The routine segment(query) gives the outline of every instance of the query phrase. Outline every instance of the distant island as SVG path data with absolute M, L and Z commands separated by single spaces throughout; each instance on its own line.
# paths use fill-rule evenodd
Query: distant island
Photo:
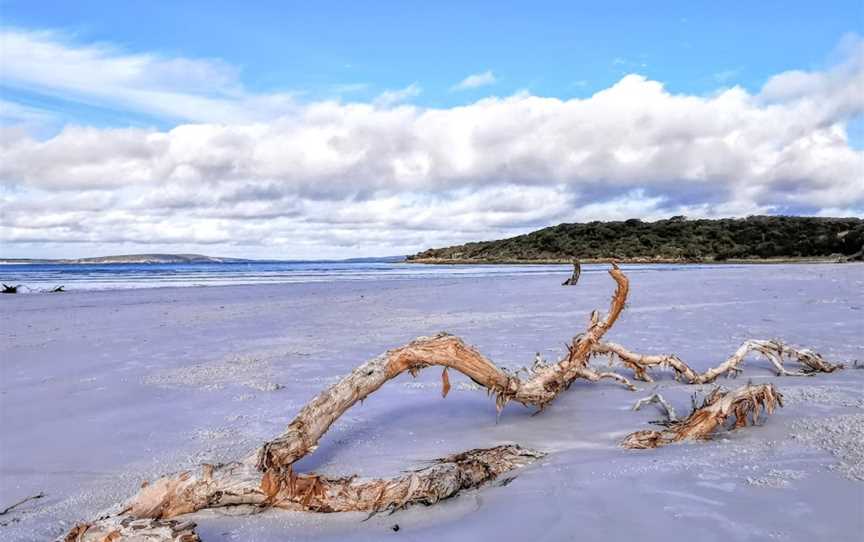
M 213 257 L 196 254 L 133 254 L 131 255 L 118 255 L 72 259 L 0 259 L 0 264 L 171 264 L 194 263 L 213 263 L 246 262 L 251 260 Z
M 637 219 L 610 222 L 566 223 L 507 239 L 472 243 L 450 247 L 430 249 L 407 257 L 406 261 L 418 263 L 563 263 L 577 259 L 582 261 L 677 262 L 778 261 L 817 259 L 860 260 L 864 251 L 864 219 L 779 216 L 752 216 L 741 219 L 687 219 L 681 215 L 669 219 L 647 222 Z

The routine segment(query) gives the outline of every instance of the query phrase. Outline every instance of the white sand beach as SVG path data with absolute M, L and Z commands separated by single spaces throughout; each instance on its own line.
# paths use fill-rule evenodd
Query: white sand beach
M 360 363 L 417 336 L 446 331 L 460 336 L 500 365 L 514 369 L 531 364 L 536 352 L 555 360 L 567 340 L 584 329 L 591 309 L 606 310 L 615 283 L 603 273 L 585 274 L 578 286 L 562 288 L 560 276 L 492 276 L 90 291 L 0 296 L 0 478 L 0 509 L 31 495 L 46 493 L 0 517 L 0 539 L 12 541 L 49 540 L 136 491 L 142 481 L 198 465 L 240 458 L 283 429 L 305 402 Z M 714 387 L 682 385 L 665 372 L 633 393 L 610 382 L 577 382 L 540 415 L 515 403 L 507 406 L 497 422 L 494 401 L 452 372 L 453 391 L 442 400 L 439 370 L 399 377 L 337 421 L 316 451 L 296 465 L 298 471 L 384 477 L 451 453 L 510 442 L 548 452 L 547 458 L 516 472 L 513 482 L 468 492 L 433 507 L 416 507 L 364 521 L 364 514 L 315 514 L 269 510 L 253 517 L 232 515 L 228 510 L 195 514 L 203 541 L 366 540 L 622 540 L 659 541 L 711 540 L 854 541 L 864 530 L 864 370 L 851 369 L 808 377 L 776 377 L 767 361 L 753 357 L 737 380 L 719 380 L 721 385 L 773 382 L 785 396 L 785 406 L 758 426 L 720 434 L 711 442 L 692 442 L 651 450 L 624 450 L 617 442 L 661 416 L 652 406 L 632 413 L 631 405 L 657 387 L 682 413 L 689 411 L 691 394 Z M 860 265 L 802 265 L 687 267 L 627 271 L 632 290 L 627 309 L 607 338 L 644 353 L 675 353 L 699 370 L 718 364 L 748 338 L 776 338 L 818 351 L 831 361 L 864 361 L 864 266 Z

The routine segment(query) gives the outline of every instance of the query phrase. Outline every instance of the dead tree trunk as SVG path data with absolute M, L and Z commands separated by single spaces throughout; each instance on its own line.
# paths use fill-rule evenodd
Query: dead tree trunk
M 581 275 L 581 263 L 577 260 L 573 260 L 573 266 L 574 268 L 571 277 L 562 283 L 563 286 L 576 285 Z

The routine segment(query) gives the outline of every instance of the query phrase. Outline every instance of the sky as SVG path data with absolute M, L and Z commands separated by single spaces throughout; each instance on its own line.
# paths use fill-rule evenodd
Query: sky
M 708 218 L 772 214 L 864 217 L 864 2 L 623 2 L 475 2 L 437 1 L 201 2 L 0 1 L 0 257 L 73 257 L 142 252 L 189 252 L 251 258 L 306 259 L 410 254 L 426 248 L 514 236 L 557 223 L 636 218 L 651 220 L 677 215 Z

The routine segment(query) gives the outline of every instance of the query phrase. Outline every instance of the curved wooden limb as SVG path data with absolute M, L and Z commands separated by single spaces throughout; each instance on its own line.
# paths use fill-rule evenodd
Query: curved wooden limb
M 461 372 L 494 395 L 499 412 L 511 400 L 542 409 L 579 377 L 595 382 L 603 378 L 615 379 L 631 389 L 635 389 L 627 379 L 614 373 L 597 373 L 587 365 L 593 347 L 614 324 L 624 308 L 629 288 L 629 281 L 616 265 L 609 272 L 617 284 L 608 315 L 602 320 L 594 311 L 588 330 L 572 340 L 566 357 L 553 365 L 534 367 L 525 381 L 503 371 L 475 349 L 465 344 L 460 338 L 443 333 L 433 337 L 421 337 L 404 346 L 387 352 L 360 366 L 339 382 L 322 392 L 304 407 L 282 435 L 264 444 L 257 453 L 257 464 L 260 471 L 286 468 L 315 449 L 319 440 L 329 428 L 346 410 L 378 389 L 386 382 L 407 371 L 414 374 L 427 367 L 440 366 Z
M 752 386 L 748 384 L 733 391 L 728 391 L 717 388 L 706 398 L 701 407 L 695 408 L 687 418 L 670 424 L 663 431 L 649 430 L 635 432 L 627 436 L 621 443 L 622 447 L 637 449 L 655 448 L 679 441 L 695 439 L 707 439 L 730 417 L 735 418 L 731 429 L 736 429 L 747 425 L 749 416 L 755 425 L 762 408 L 770 415 L 776 406 L 782 406 L 782 394 L 771 384 Z
M 844 364 L 834 364 L 827 361 L 817 353 L 811 350 L 794 348 L 776 340 L 751 340 L 744 341 L 733 355 L 717 366 L 699 374 L 675 355 L 643 355 L 632 352 L 618 344 L 609 342 L 597 343 L 593 348 L 593 354 L 598 355 L 604 354 L 613 356 L 626 366 L 634 371 L 634 377 L 644 381 L 653 381 L 646 371 L 651 368 L 668 368 L 673 370 L 677 379 L 693 384 L 701 384 L 710 383 L 720 376 L 736 375 L 742 371 L 741 367 L 747 355 L 753 352 L 763 355 L 774 367 L 778 376 L 807 376 L 817 372 L 829 373 L 843 368 Z M 784 358 L 796 360 L 806 367 L 800 371 L 790 371 L 784 367 Z

